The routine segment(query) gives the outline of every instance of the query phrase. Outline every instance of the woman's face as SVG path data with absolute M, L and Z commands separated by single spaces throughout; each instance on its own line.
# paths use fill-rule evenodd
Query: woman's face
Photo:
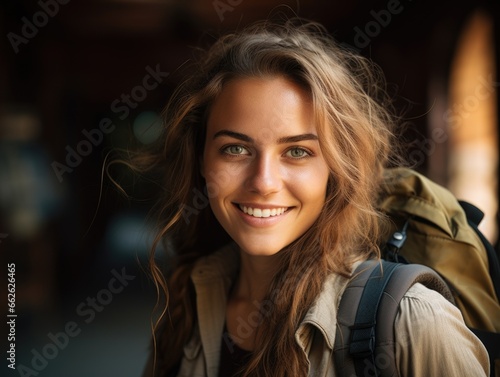
M 228 83 L 214 102 L 209 115 L 202 166 L 202 173 L 206 180 L 210 205 L 218 221 L 243 251 L 251 255 L 273 255 L 305 233 L 318 217 L 324 205 L 329 171 L 321 152 L 314 122 L 312 103 L 306 91 L 296 84 L 282 77 L 265 78 L 240 78 Z

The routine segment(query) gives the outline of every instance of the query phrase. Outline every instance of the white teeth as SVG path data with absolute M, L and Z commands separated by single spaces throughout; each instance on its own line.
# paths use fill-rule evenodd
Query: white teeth
M 239 204 L 239 208 L 245 213 L 252 216 L 260 218 L 265 218 L 269 217 L 282 215 L 287 209 L 287 207 L 277 208 L 267 209 L 253 208 L 240 205 Z

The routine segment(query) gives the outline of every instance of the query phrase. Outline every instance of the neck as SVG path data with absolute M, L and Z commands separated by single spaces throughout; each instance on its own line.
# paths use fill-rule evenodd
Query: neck
M 241 250 L 240 267 L 240 272 L 233 288 L 232 294 L 233 298 L 250 302 L 261 302 L 267 294 L 272 280 L 278 269 L 280 258 L 279 254 L 271 256 L 251 256 L 242 251 Z

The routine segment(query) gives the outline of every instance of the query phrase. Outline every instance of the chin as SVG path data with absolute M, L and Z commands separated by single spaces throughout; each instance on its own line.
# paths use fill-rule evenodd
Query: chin
M 270 244 L 268 243 L 260 245 L 249 245 L 245 243 L 241 243 L 243 244 L 239 244 L 241 250 L 248 255 L 255 256 L 272 256 L 278 254 L 281 250 L 288 245 L 284 245 L 275 247 L 270 247 Z

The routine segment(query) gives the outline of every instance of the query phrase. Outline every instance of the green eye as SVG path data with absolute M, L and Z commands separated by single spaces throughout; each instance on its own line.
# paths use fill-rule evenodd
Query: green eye
M 225 148 L 224 147 L 224 152 L 231 155 L 241 155 L 248 154 L 245 148 L 241 146 L 237 145 L 232 145 Z
M 286 152 L 289 157 L 296 158 L 296 159 L 305 157 L 309 155 L 309 153 L 305 150 L 301 148 L 293 148 Z

